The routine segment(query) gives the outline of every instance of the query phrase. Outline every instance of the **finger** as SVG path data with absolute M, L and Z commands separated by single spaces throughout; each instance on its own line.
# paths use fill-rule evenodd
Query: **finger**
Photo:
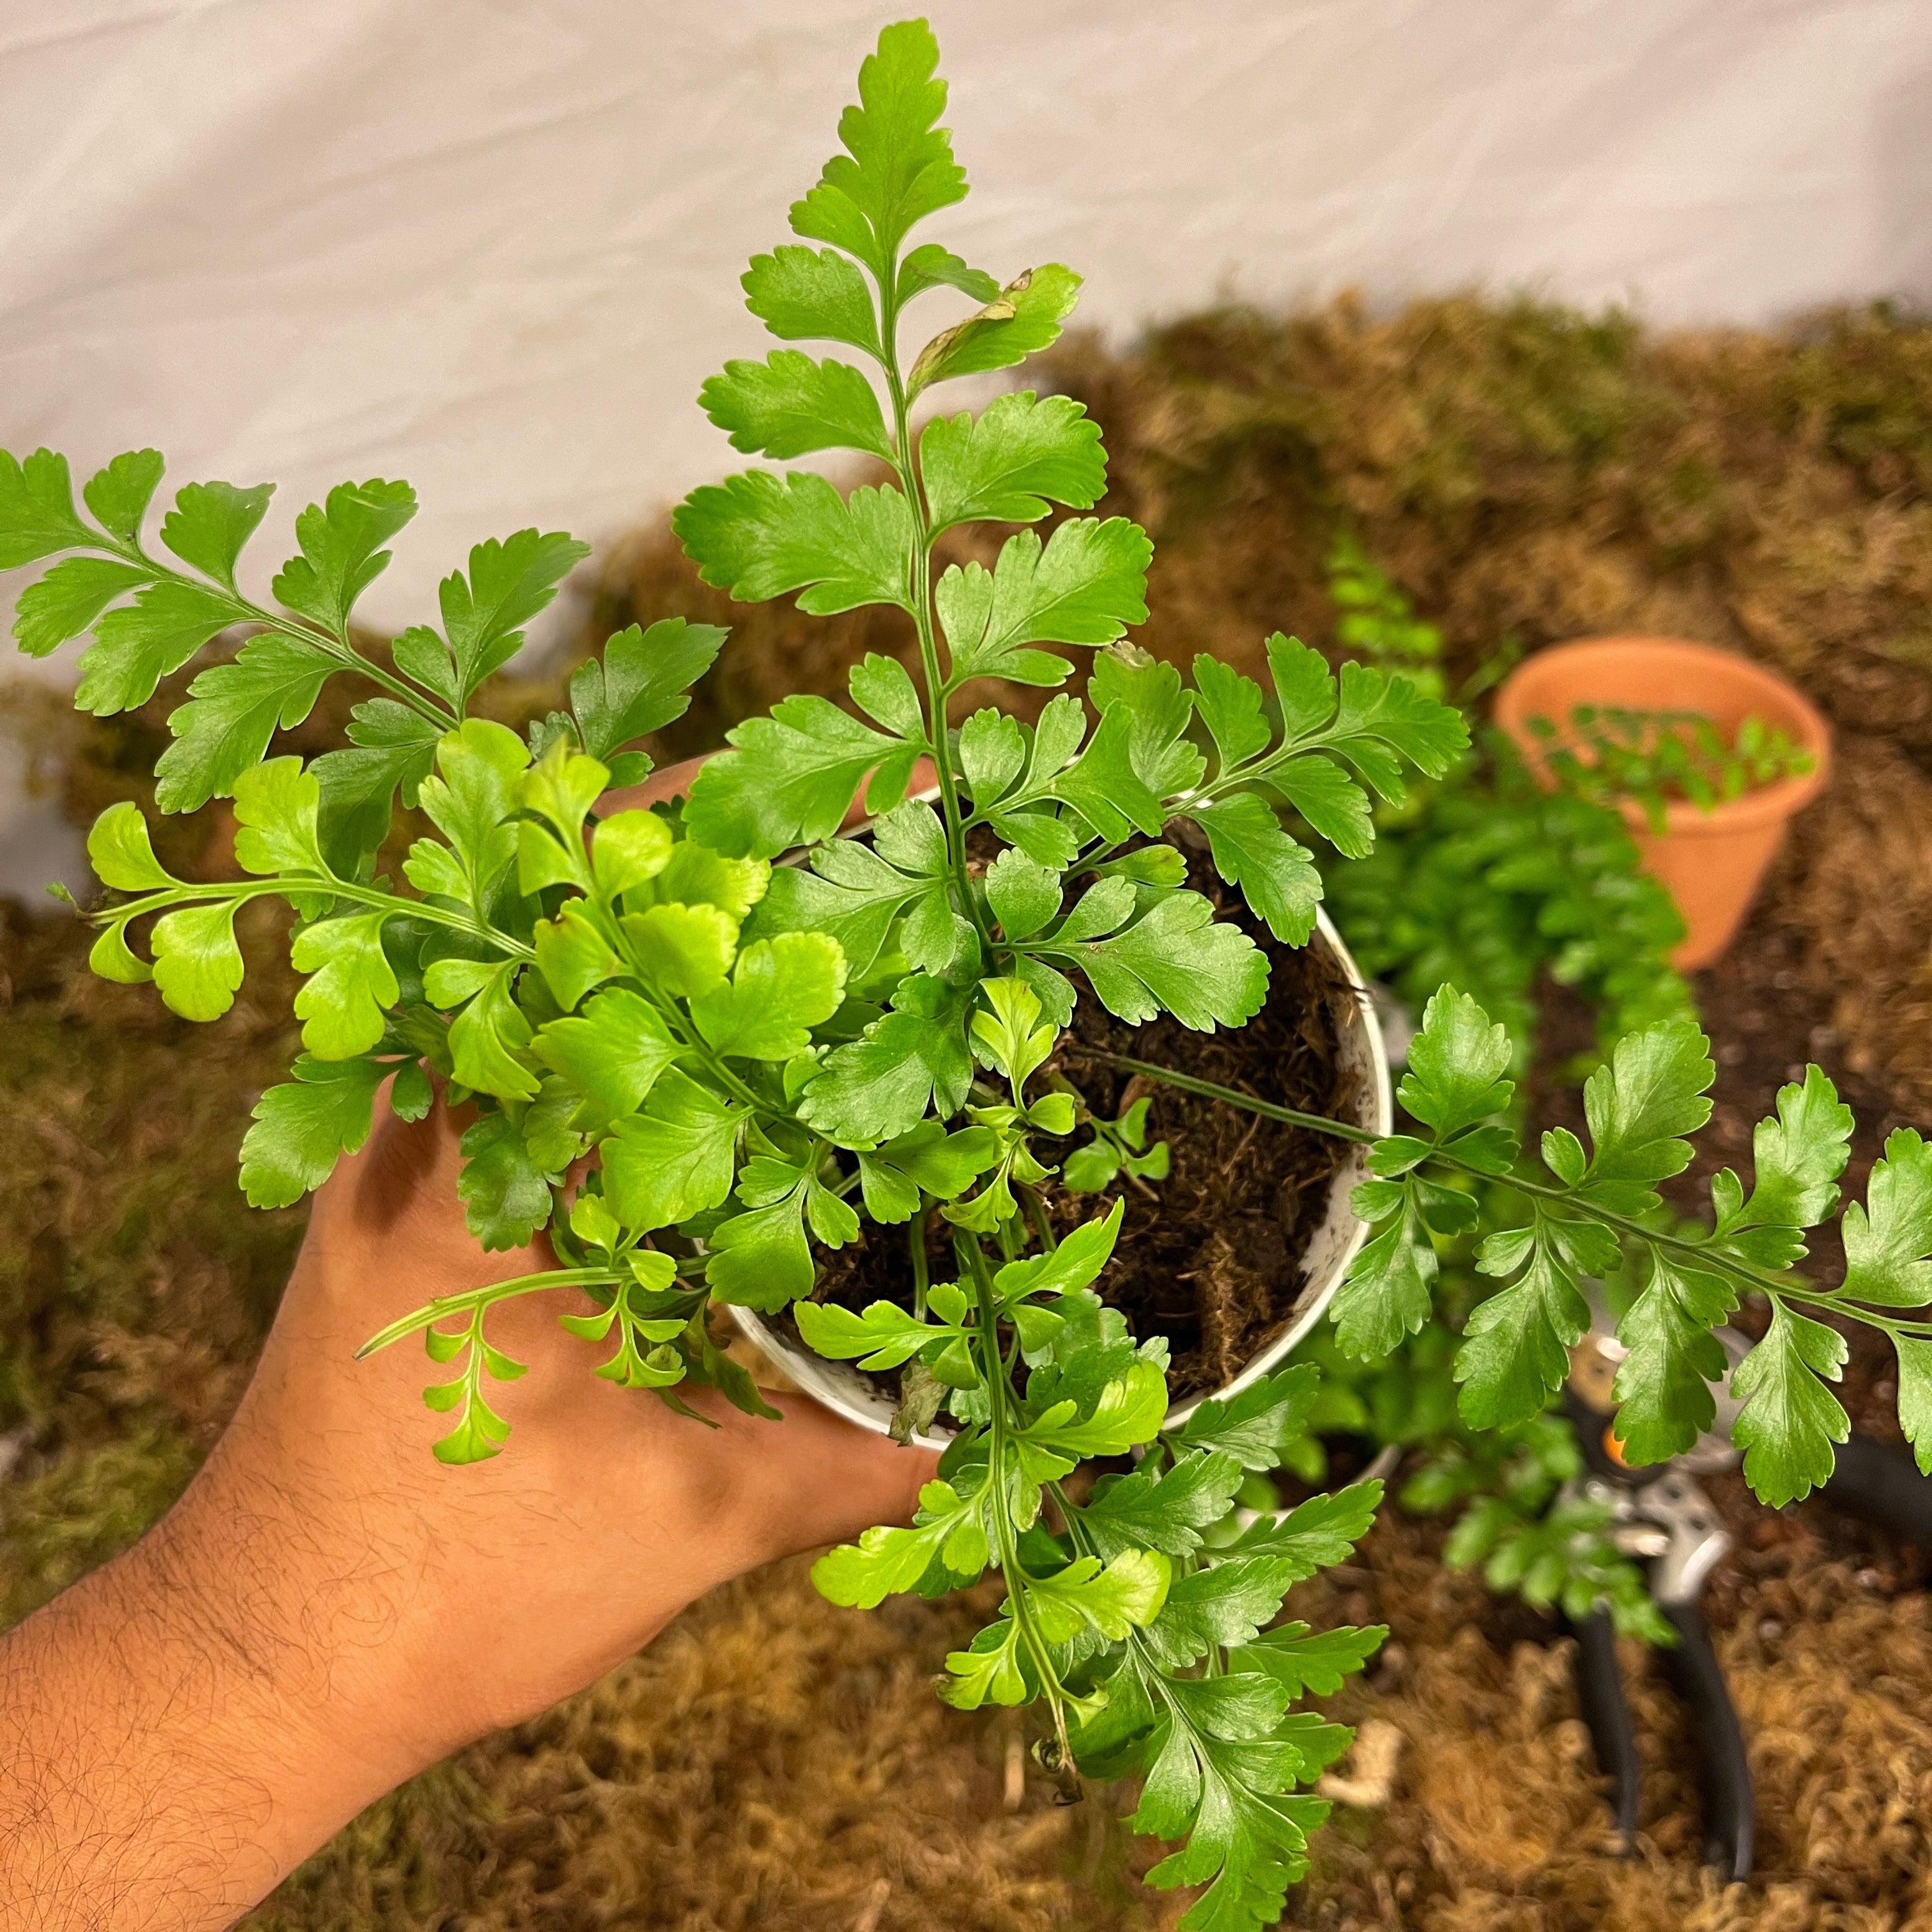
M 905 796 L 914 796 L 933 788 L 937 783 L 937 772 L 931 758 L 922 757 L 914 764 L 904 784 Z M 870 774 L 855 794 L 842 822 L 842 829 L 848 829 L 863 824 L 872 814 L 866 803 L 866 790 L 870 782 Z
M 319 1193 L 304 1249 L 304 1279 L 320 1273 L 334 1285 L 332 1298 L 352 1306 L 357 1321 L 374 1313 L 371 1329 L 416 1303 L 553 1264 L 547 1244 L 486 1253 L 470 1232 L 459 1190 L 464 1109 L 451 1110 L 440 1095 L 422 1120 L 404 1121 L 387 1112 L 363 1148 L 342 1162 Z
M 438 1164 L 437 1141 L 446 1130 L 440 1096 L 428 1114 L 415 1123 L 403 1120 L 393 1113 L 388 1102 L 392 1078 L 380 1084 L 373 1102 L 373 1128 L 361 1147 L 340 1156 L 328 1178 L 315 1190 L 314 1220 L 320 1224 L 374 1214 L 382 1227 L 392 1225 L 404 1197 L 417 1187 Z
M 460 1232 L 461 1213 L 455 1190 L 460 1165 L 458 1149 L 461 1126 L 439 1093 L 426 1114 L 412 1123 L 394 1114 L 383 1099 L 382 1123 L 358 1154 L 324 1185 L 333 1187 L 339 1180 L 343 1203 L 364 1232 L 373 1235 L 388 1235 L 429 1209 L 434 1218 Z
M 805 1396 L 775 1400 L 784 1420 L 759 1430 L 750 1443 L 759 1460 L 766 1505 L 764 1514 L 776 1553 L 856 1536 L 875 1524 L 904 1524 L 912 1517 L 921 1489 L 936 1473 L 938 1456 L 931 1450 L 902 1446 L 840 1418 Z
M 608 791 L 598 800 L 598 811 L 606 814 L 621 810 L 644 808 L 688 793 L 693 780 L 711 753 L 680 761 L 651 774 L 638 784 Z M 937 782 L 936 771 L 931 758 L 922 758 L 914 766 L 906 785 L 907 792 L 914 795 L 931 788 Z M 846 828 L 862 823 L 868 815 L 864 801 L 864 786 L 861 784 L 842 820 Z
M 642 808 L 688 792 L 692 781 L 709 754 L 682 760 L 651 773 L 638 784 L 609 790 L 599 799 L 597 810 L 605 816 L 621 810 Z

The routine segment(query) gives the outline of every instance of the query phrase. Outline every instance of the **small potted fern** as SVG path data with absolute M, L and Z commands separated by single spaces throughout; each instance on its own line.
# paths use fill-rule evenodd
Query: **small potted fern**
M 953 1590 L 990 1570 L 1006 1587 L 999 1613 L 946 1666 L 942 1694 L 961 1707 L 1040 1707 L 1036 1754 L 1068 1796 L 1083 1778 L 1145 1774 L 1134 1825 L 1182 1843 L 1150 1876 L 1203 1888 L 1189 1928 L 1274 1922 L 1326 1806 L 1304 1789 L 1348 1734 L 1294 1707 L 1334 1690 L 1374 1651 L 1376 1631 L 1278 1622 L 1286 1592 L 1366 1529 L 1378 1486 L 1250 1518 L 1236 1510 L 1249 1473 L 1272 1469 L 1304 1431 L 1313 1372 L 1258 1372 L 1266 1322 L 1177 1402 L 1158 1294 L 1196 1139 L 1236 1126 L 1214 1162 L 1291 1196 L 1276 1286 L 1294 1300 L 1291 1225 L 1304 1251 L 1320 1230 L 1346 1250 L 1361 1239 L 1331 1198 L 1340 1153 L 1363 1161 L 1353 1213 L 1372 1234 L 1333 1300 L 1338 1345 L 1384 1355 L 1430 1317 L 1437 1237 L 1474 1225 L 1478 1192 L 1508 1210 L 1480 1265 L 1502 1285 L 1470 1321 L 1456 1359 L 1466 1418 L 1479 1428 L 1534 1415 L 1588 1321 L 1577 1276 L 1630 1252 L 1645 1286 L 1627 1318 L 1619 1427 L 1634 1460 L 1687 1448 L 1712 1414 L 1711 1334 L 1742 1295 L 1772 1310 L 1732 1382 L 1759 1492 L 1802 1494 L 1829 1472 L 1843 1348 L 1819 1310 L 1856 1313 L 1894 1336 L 1903 1417 L 1932 1440 L 1932 1154 L 1903 1130 L 1843 1223 L 1849 1268 L 1831 1292 L 1797 1271 L 1803 1232 L 1833 1210 L 1851 1128 L 1814 1068 L 1759 1132 L 1755 1187 L 1726 1172 L 1706 1234 L 1654 1232 L 1654 1184 L 1690 1159 L 1710 1061 L 1694 1025 L 1679 1020 L 1630 1036 L 1592 1077 L 1589 1148 L 1562 1131 L 1523 1160 L 1508 1121 L 1511 1045 L 1473 1001 L 1446 988 L 1429 1003 L 1400 1094 L 1414 1131 L 1387 1132 L 1344 1079 L 1324 1106 L 1298 1106 L 1225 1076 L 1250 1028 L 1278 1070 L 1357 1010 L 1306 944 L 1318 928 L 1320 880 L 1282 812 L 1346 853 L 1371 837 L 1366 786 L 1398 795 L 1406 767 L 1439 776 L 1467 741 L 1461 716 L 1396 676 L 1268 640 L 1271 692 L 1208 657 L 1191 680 L 1123 643 L 1142 602 L 1150 544 L 1125 519 L 1066 516 L 1043 538 L 1030 526 L 1100 500 L 1106 481 L 1098 428 L 1064 398 L 1007 394 L 914 434 L 911 411 L 952 379 L 1012 368 L 1054 339 L 1078 279 L 1055 264 L 999 282 L 932 241 L 907 245 L 918 223 L 965 193 L 945 134 L 936 47 L 923 22 L 889 28 L 862 70 L 842 148 L 790 214 L 799 241 L 759 256 L 744 280 L 748 305 L 778 336 L 855 349 L 874 370 L 784 350 L 732 363 L 702 398 L 739 448 L 778 458 L 855 449 L 886 466 L 887 479 L 844 493 L 815 473 L 750 471 L 693 494 L 676 527 L 704 577 L 742 598 L 794 596 L 807 613 L 895 605 L 908 615 L 920 674 L 868 657 L 851 674 L 851 708 L 798 696 L 731 734 L 678 803 L 614 797 L 649 773 L 638 741 L 680 716 L 723 633 L 673 616 L 613 638 L 526 735 L 474 714 L 480 688 L 584 552 L 562 535 L 526 530 L 472 551 L 422 625 L 371 655 L 350 627 L 356 598 L 386 562 L 415 499 L 406 484 L 344 484 L 298 520 L 298 549 L 258 603 L 240 586 L 269 488 L 190 482 L 145 538 L 161 459 L 118 457 L 74 496 L 64 461 L 0 457 L 0 567 L 58 559 L 21 597 L 16 632 L 34 652 L 91 630 L 77 700 L 102 715 L 146 702 L 160 680 L 234 626 L 241 647 L 194 678 L 159 764 L 155 802 L 166 812 L 232 797 L 240 878 L 186 882 L 155 858 L 139 809 L 104 813 L 88 842 L 103 904 L 95 969 L 210 1019 L 232 1003 L 244 971 L 236 920 L 259 898 L 292 908 L 304 1052 L 262 1100 L 242 1148 L 242 1185 L 260 1206 L 296 1202 L 389 1107 L 412 1118 L 436 1087 L 476 1111 L 462 1139 L 462 1198 L 486 1249 L 546 1238 L 556 1265 L 406 1312 L 368 1343 L 419 1338 L 439 1366 L 436 1454 L 455 1466 L 506 1448 L 492 1380 L 520 1372 L 488 1337 L 508 1298 L 559 1291 L 587 1370 L 679 1407 L 706 1382 L 783 1427 L 723 1342 L 719 1308 L 862 1372 L 904 1435 L 932 1431 L 942 1457 L 910 1526 L 881 1526 L 823 1557 L 814 1575 L 836 1601 L 874 1606 L 893 1592 Z M 347 747 L 305 761 L 272 746 L 333 676 L 375 691 L 356 708 Z M 954 700 L 981 680 L 1054 692 L 1030 722 L 987 704 L 954 721 Z M 963 524 L 1013 524 L 991 564 L 934 565 L 934 544 Z M 934 290 L 975 306 L 908 358 L 905 310 Z M 380 869 L 397 805 L 421 812 L 398 878 Z M 1326 1148 L 1282 1183 L 1285 1140 Z M 1171 1124 L 1163 1171 L 1141 1100 Z M 1066 646 L 1092 652 L 1083 706 Z
M 1514 670 L 1498 690 L 1495 716 L 1544 781 L 1620 808 L 1649 872 L 1670 890 L 1688 928 L 1672 962 L 1684 970 L 1708 965 L 1722 956 L 1741 928 L 1791 819 L 1814 798 L 1828 777 L 1832 733 L 1822 715 L 1784 677 L 1736 653 L 1688 640 L 1606 637 L 1573 641 L 1538 652 Z

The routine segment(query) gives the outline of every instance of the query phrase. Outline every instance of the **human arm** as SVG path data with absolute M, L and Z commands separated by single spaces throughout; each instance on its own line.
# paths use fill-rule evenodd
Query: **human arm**
M 501 1307 L 492 1334 L 530 1371 L 492 1397 L 518 1432 L 507 1453 L 484 1464 L 449 1470 L 428 1454 L 438 1420 L 421 1406 L 422 1359 L 400 1348 L 356 1364 L 353 1349 L 402 1307 L 545 1264 L 528 1251 L 484 1256 L 462 1228 L 454 1130 L 441 1108 L 415 1126 L 390 1119 L 318 1195 L 308 1235 L 255 1377 L 229 1430 L 176 1508 L 138 1545 L 0 1640 L 0 1929 L 196 1931 L 226 1924 L 368 1802 L 474 1736 L 540 1710 L 614 1666 L 704 1591 L 763 1562 L 907 1515 L 932 1459 L 874 1438 L 794 1398 L 782 1425 L 744 1417 L 701 1390 L 691 1397 L 718 1423 L 714 1430 L 581 1372 L 584 1345 L 557 1327 L 575 1292 L 528 1295 Z

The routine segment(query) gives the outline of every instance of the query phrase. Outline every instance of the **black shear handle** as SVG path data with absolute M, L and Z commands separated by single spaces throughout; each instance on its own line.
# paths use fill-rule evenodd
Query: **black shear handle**
M 1616 1828 L 1626 1856 L 1634 1849 L 1640 1796 L 1640 1762 L 1634 1722 L 1623 1690 L 1612 1621 L 1607 1609 L 1599 1607 L 1570 1623 L 1578 1646 L 1577 1669 L 1580 1703 L 1593 1742 L 1600 1771 L 1613 1782 L 1612 1801 Z
M 1837 1448 L 1835 1471 L 1819 1492 L 1828 1504 L 1888 1530 L 1904 1541 L 1932 1550 L 1932 1479 L 1920 1474 L 1910 1450 L 1856 1435 Z
M 1678 1642 L 1666 1654 L 1677 1690 L 1686 1706 L 1703 1770 L 1702 1801 L 1706 1825 L 1706 1860 L 1728 1882 L 1748 1877 L 1754 1858 L 1754 1800 L 1742 1736 L 1701 1611 L 1694 1604 L 1660 1603 L 1658 1607 L 1676 1632 Z M 1598 1609 L 1570 1624 L 1577 1642 L 1579 1697 L 1601 1772 L 1611 1779 L 1616 1826 L 1627 1852 L 1634 1846 L 1640 1798 L 1640 1763 L 1636 1731 L 1618 1664 L 1613 1627 L 1607 1610 Z
M 1701 1610 L 1696 1604 L 1660 1602 L 1658 1607 L 1678 1634 L 1678 1642 L 1666 1655 L 1674 1679 L 1688 1708 L 1705 1772 L 1706 1860 L 1726 1882 L 1744 1880 L 1751 1873 L 1754 1846 L 1754 1803 L 1752 1784 L 1742 1734 Z

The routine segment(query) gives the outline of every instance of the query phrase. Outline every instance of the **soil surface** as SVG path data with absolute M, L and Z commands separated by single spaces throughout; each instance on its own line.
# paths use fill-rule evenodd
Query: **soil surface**
M 1090 996 L 1082 999 L 1055 1064 L 1096 1114 L 1112 1121 L 1145 1094 L 1150 1140 L 1167 1140 L 1172 1165 L 1158 1190 L 1130 1186 L 1099 1195 L 1070 1194 L 1050 1178 L 1040 1190 L 1048 1214 L 1061 1233 L 1124 1199 L 1126 1208 L 1113 1261 L 1097 1286 L 1106 1301 L 1123 1311 L 1137 1337 L 1166 1336 L 1170 1348 L 1170 1387 L 1178 1400 L 1209 1393 L 1226 1383 L 1288 1324 L 1305 1293 L 1301 1258 L 1326 1210 L 1328 1184 L 1347 1151 L 1346 1143 L 1192 1096 L 1093 1060 L 1087 1049 L 1141 1058 L 1300 1111 L 1353 1120 L 1358 1103 L 1358 1078 L 1341 1065 L 1337 1040 L 1356 998 L 1340 968 L 1314 949 L 1282 946 L 1217 875 L 1188 826 L 1174 835 L 1190 862 L 1187 884 L 1256 940 L 1270 960 L 1269 997 L 1262 1012 L 1241 1028 L 1202 1034 L 1168 1018 L 1136 1028 L 1114 1018 Z M 814 1298 L 860 1310 L 881 1298 L 913 1306 L 912 1273 L 904 1231 L 867 1224 L 858 1242 L 818 1256 L 821 1275 Z M 928 1225 L 929 1280 L 950 1280 L 956 1273 L 947 1225 L 935 1214 Z M 898 1370 L 874 1378 L 896 1396 Z M 1090 1137 L 1079 1129 L 1070 1147 Z
M 1269 1000 L 1262 1012 L 1238 1030 L 1191 1034 L 1168 1016 L 1133 1028 L 1084 1000 L 1061 1056 L 1064 1069 L 1095 1112 L 1112 1120 L 1147 1094 L 1150 1136 L 1168 1141 L 1172 1167 L 1156 1193 L 1126 1186 L 1122 1228 L 1102 1292 L 1142 1338 L 1163 1334 L 1171 1347 L 1170 1389 L 1181 1400 L 1224 1385 L 1289 1324 L 1312 1284 L 1304 1280 L 1301 1259 L 1326 1210 L 1331 1179 L 1349 1151 L 1348 1144 L 1124 1074 L 1083 1054 L 1087 1048 L 1162 1064 L 1294 1109 L 1352 1120 L 1360 1103 L 1360 1077 L 1340 1065 L 1336 1042 L 1358 997 L 1340 968 L 1324 954 L 1279 945 L 1197 853 L 1190 853 L 1190 884 L 1256 938 L 1270 960 Z M 1059 1196 L 1056 1213 L 1075 1218 L 1090 1197 Z

